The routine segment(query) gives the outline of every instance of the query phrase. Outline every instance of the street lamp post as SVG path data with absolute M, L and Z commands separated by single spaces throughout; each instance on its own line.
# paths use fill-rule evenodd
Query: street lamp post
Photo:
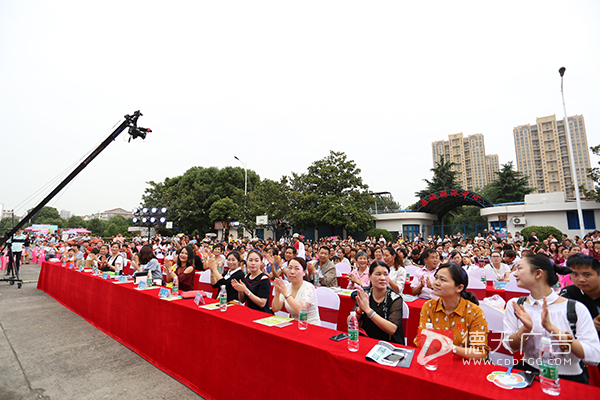
M 559 73 L 561 77 L 561 92 L 563 104 L 564 118 L 564 123 L 566 131 L 568 149 L 571 162 L 571 168 L 572 180 L 574 184 L 575 193 L 577 208 L 579 224 L 580 224 L 580 237 L 584 238 L 585 235 L 584 230 L 584 223 L 579 189 L 577 173 L 573 152 L 570 131 L 568 118 L 566 108 L 564 97 L 563 86 L 563 77 L 566 70 L 565 66 L 559 69 Z
M 245 172 L 245 183 L 244 188 L 245 186 L 245 192 L 244 190 L 245 197 L 247 194 L 247 163 L 246 163 L 241 160 L 236 156 L 233 157 L 240 162 L 244 166 Z

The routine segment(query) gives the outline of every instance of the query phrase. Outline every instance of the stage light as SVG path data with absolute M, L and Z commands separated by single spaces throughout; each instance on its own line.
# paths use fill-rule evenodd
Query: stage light
M 150 219 L 150 223 L 153 224 L 156 222 L 156 218 L 155 217 L 151 217 Z
M 132 223 L 135 224 L 137 224 L 139 222 L 139 218 L 135 217 L 132 219 Z
M 160 219 L 160 223 L 163 224 L 166 222 L 166 218 L 165 217 L 161 217 Z
M 142 212 L 143 214 L 147 214 L 148 212 L 148 208 L 144 207 L 142 210 Z
M 145 223 L 143 224 L 147 223 L 148 219 L 149 218 L 143 217 L 142 219 L 142 223 Z
M 162 207 L 161 209 L 161 213 L 164 214 L 168 213 L 167 212 L 167 208 L 166 207 Z
M 156 214 L 158 211 L 159 210 L 155 207 L 154 206 L 151 210 L 152 215 L 153 214 Z

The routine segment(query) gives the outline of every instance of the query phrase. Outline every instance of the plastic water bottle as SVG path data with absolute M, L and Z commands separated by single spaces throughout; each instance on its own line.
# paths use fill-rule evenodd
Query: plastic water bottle
M 319 269 L 316 269 L 315 273 L 314 274 L 314 286 L 317 287 L 322 286 L 320 285 L 319 276 Z
M 487 286 L 487 277 L 485 272 L 486 271 L 482 269 L 481 272 L 481 282 L 485 285 L 483 286 Z
M 298 328 L 301 330 L 306 330 L 308 326 L 308 321 L 307 323 L 308 315 L 308 310 L 307 303 L 303 301 L 301 302 L 300 303 L 299 311 L 298 324 Z
M 62 260 L 62 266 L 65 267 L 66 267 L 66 260 L 64 257 Z
M 352 352 L 357 352 L 359 349 L 359 339 L 358 326 L 359 326 L 355 311 L 350 312 L 350 318 L 348 322 L 348 350 Z
M 219 298 L 220 310 L 221 312 L 225 312 L 227 309 L 227 294 L 225 285 L 221 285 L 220 293 L 219 294 Z
M 174 276 L 172 287 L 172 294 L 174 297 L 178 296 L 179 291 L 179 287 L 178 284 L 179 284 L 177 275 Z
M 434 358 L 425 364 L 425 368 L 428 370 L 433 371 L 437 370 L 438 366 L 438 358 Z M 431 342 L 430 345 L 426 346 L 425 348 L 425 345 L 421 351 L 424 351 L 426 357 L 428 351 L 431 347 Z M 429 330 L 433 330 L 433 324 L 431 323 L 426 323 L 426 329 Z
M 556 360 L 552 352 L 552 346 L 550 338 L 547 336 L 543 336 L 541 340 L 540 358 L 541 362 L 539 370 L 540 382 L 542 390 L 545 393 L 554 396 L 558 396 L 560 393 L 560 385 Z
M 146 286 L 147 288 L 151 288 L 153 283 L 152 276 L 150 271 L 148 271 L 147 278 Z

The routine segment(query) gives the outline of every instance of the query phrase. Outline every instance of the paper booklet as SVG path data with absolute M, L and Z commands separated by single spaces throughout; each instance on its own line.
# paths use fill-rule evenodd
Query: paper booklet
M 366 356 L 366 360 L 378 363 L 382 365 L 395 367 L 396 366 L 401 366 L 407 368 L 409 367 L 413 357 L 415 349 L 402 348 L 398 348 L 387 342 L 383 341 L 379 341 L 369 352 Z
M 286 326 L 292 324 L 293 318 L 277 316 L 270 316 L 272 317 L 261 318 L 263 319 L 254 320 L 253 322 L 261 324 L 267 326 L 271 327 L 274 326 L 281 327 Z

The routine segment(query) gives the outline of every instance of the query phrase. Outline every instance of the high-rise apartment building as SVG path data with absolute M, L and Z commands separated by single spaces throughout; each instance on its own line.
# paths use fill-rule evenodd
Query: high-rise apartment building
M 463 189 L 472 191 L 483 188 L 486 184 L 494 181 L 497 177 L 493 172 L 499 170 L 499 163 L 497 155 L 492 155 L 486 156 L 483 134 L 478 134 L 470 135 L 465 138 L 461 132 L 457 134 L 449 135 L 449 141 L 437 141 L 432 143 L 432 149 L 434 166 L 443 156 L 446 161 L 450 161 L 456 164 L 452 169 L 458 172 L 457 177 L 458 181 Z
M 523 125 L 515 127 L 513 131 L 518 170 L 529 177 L 529 186 L 536 189 L 535 193 L 564 192 L 567 198 L 574 197 L 573 182 L 571 172 L 571 160 L 569 154 L 564 120 L 556 120 L 556 115 L 538 118 L 535 125 Z M 587 176 L 587 170 L 590 166 L 589 150 L 583 116 L 577 115 L 568 118 L 575 165 L 579 185 L 584 185 L 588 190 L 593 190 L 593 182 Z

